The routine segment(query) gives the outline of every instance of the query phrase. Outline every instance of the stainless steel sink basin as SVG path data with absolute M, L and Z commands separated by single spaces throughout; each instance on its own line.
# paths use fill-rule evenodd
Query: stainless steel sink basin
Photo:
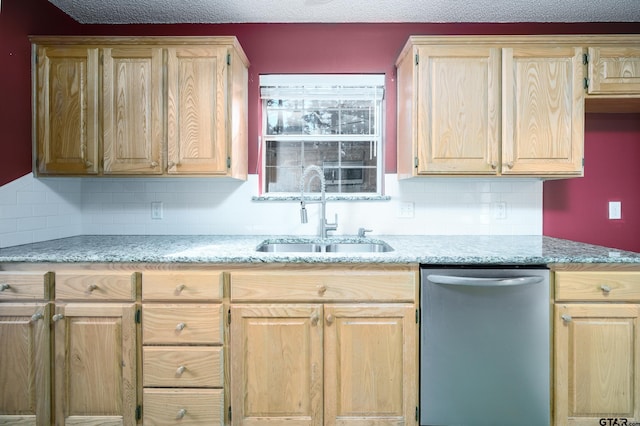
M 255 250 L 260 252 L 281 253 L 318 253 L 322 252 L 331 253 L 376 253 L 393 251 L 393 248 L 383 241 L 341 241 L 319 242 L 301 242 L 297 241 L 293 242 L 271 241 L 268 240 L 261 243 Z
M 324 251 L 325 246 L 324 244 L 310 243 L 300 243 L 278 242 L 263 242 L 258 246 L 256 250 L 262 252 L 277 252 L 281 253 L 292 252 L 319 252 Z

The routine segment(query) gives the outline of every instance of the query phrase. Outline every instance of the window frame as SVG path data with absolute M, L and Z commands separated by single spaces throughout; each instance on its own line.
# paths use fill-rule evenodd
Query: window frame
M 269 142 L 295 142 L 300 144 L 301 159 L 300 172 L 307 166 L 315 163 L 304 164 L 304 145 L 308 142 L 335 142 L 339 144 L 335 152 L 340 153 L 342 143 L 361 142 L 370 144 L 370 153 L 375 159 L 375 167 L 356 167 L 364 177 L 366 168 L 376 170 L 376 191 L 342 192 L 343 178 L 338 186 L 340 192 L 327 190 L 327 197 L 343 199 L 356 199 L 382 197 L 384 193 L 384 174 L 385 102 L 385 74 L 260 74 L 259 79 L 261 116 L 258 145 L 260 173 L 260 195 L 269 198 L 283 198 L 300 195 L 300 191 L 269 191 L 267 179 L 267 155 Z M 334 100 L 338 101 L 351 100 L 372 100 L 372 117 L 374 129 L 373 134 L 302 134 L 289 134 L 269 135 L 267 105 L 268 99 Z M 340 169 L 345 170 L 344 163 L 351 163 L 348 159 L 342 160 L 338 154 Z M 323 164 L 316 164 L 324 169 Z M 328 164 L 334 161 L 323 161 Z

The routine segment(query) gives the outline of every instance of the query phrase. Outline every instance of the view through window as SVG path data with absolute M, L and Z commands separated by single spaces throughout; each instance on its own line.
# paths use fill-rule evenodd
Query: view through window
M 267 194 L 300 193 L 300 178 L 305 167 L 315 165 L 323 168 L 327 193 L 355 193 L 380 194 L 382 169 L 382 116 L 384 87 L 384 75 L 260 75 L 260 84 L 262 103 L 262 124 L 263 192 Z M 318 191 L 320 186 L 318 178 L 310 181 L 309 191 Z

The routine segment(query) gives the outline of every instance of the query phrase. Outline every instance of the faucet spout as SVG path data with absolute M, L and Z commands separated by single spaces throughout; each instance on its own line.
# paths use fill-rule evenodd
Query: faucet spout
M 318 165 L 310 165 L 304 169 L 300 181 L 300 189 L 301 193 L 300 200 L 301 208 L 300 213 L 301 219 L 301 223 L 307 223 L 307 218 L 306 203 L 321 203 L 320 232 L 320 238 L 327 238 L 327 232 L 336 230 L 338 225 L 337 214 L 335 216 L 335 223 L 329 223 L 326 218 L 326 183 L 323 170 Z M 304 186 L 307 181 L 308 176 L 313 173 L 315 174 L 310 178 L 317 177 L 320 179 L 321 191 L 321 201 L 305 201 Z

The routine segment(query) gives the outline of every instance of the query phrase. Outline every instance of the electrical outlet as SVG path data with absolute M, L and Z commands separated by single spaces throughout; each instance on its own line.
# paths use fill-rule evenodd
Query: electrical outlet
M 163 218 L 163 203 L 161 202 L 152 202 L 151 205 L 151 219 L 158 220 Z
M 609 219 L 613 220 L 617 220 L 621 219 L 621 202 L 619 201 L 610 201 L 609 204 Z
M 414 202 L 401 202 L 399 206 L 398 217 L 403 218 L 413 218 L 414 216 Z
M 493 202 L 492 205 L 493 218 L 497 220 L 503 220 L 507 218 L 507 211 L 506 202 Z

